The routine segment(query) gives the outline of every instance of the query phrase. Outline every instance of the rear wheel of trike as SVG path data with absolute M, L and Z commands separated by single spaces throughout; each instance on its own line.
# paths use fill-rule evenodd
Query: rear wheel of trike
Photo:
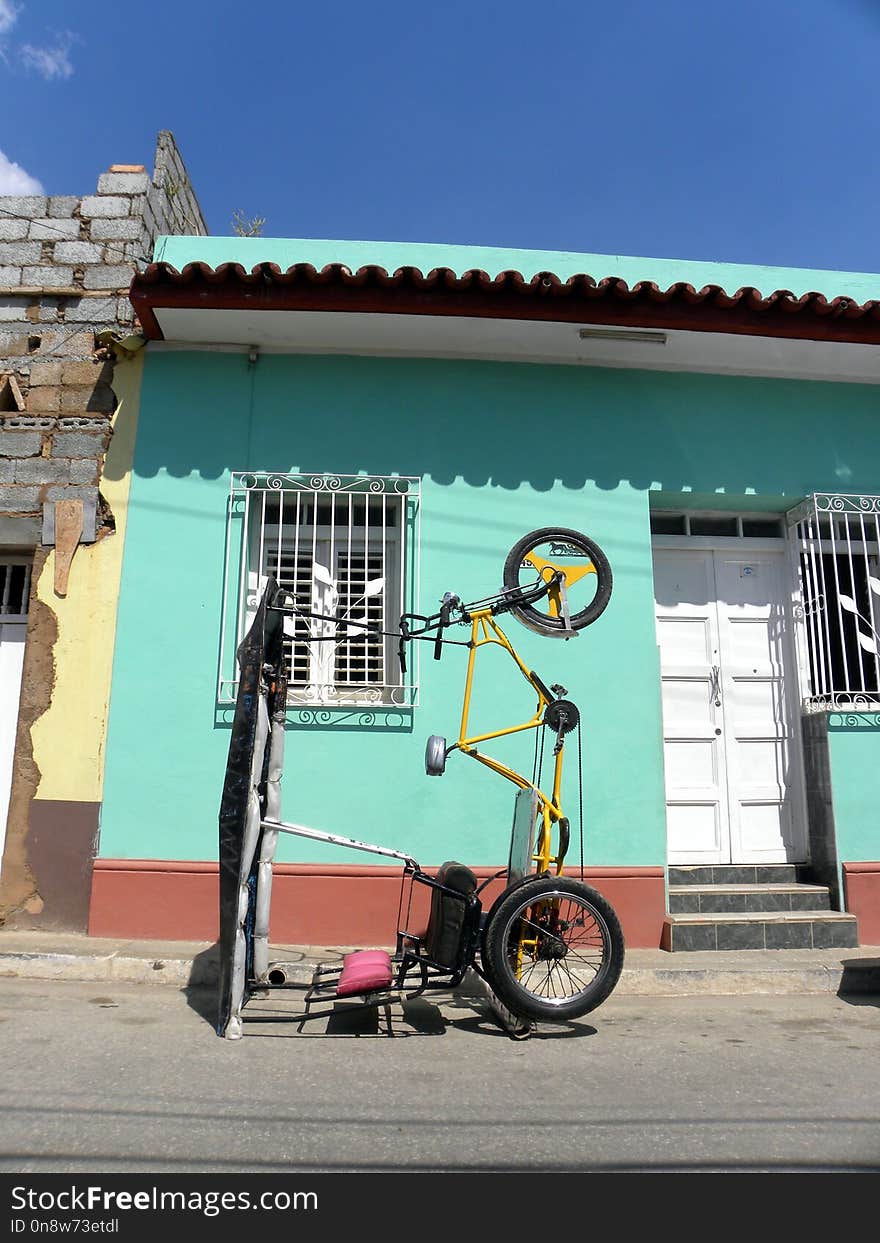
M 485 926 L 482 941 L 482 963 L 488 982 L 499 1000 L 514 1014 L 535 1021 L 564 1021 L 582 1016 L 604 1002 L 618 983 L 624 960 L 624 938 L 614 909 L 600 894 L 580 881 L 563 877 L 539 877 L 518 886 L 496 903 Z

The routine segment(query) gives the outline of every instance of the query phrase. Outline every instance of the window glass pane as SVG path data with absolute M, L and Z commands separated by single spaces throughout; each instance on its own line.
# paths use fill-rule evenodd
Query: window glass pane
M 736 516 L 695 516 L 690 517 L 690 534 L 695 536 L 699 535 L 712 536 L 734 536 L 738 534 Z
M 742 518 L 742 533 L 744 537 L 761 538 L 781 538 L 784 534 L 783 525 L 781 519 L 764 518 L 758 519 Z
M 31 566 L 22 562 L 17 561 L 10 563 L 0 563 L 0 616 L 24 616 L 28 611 L 28 603 Z
M 262 576 L 276 575 L 280 586 L 291 593 L 302 616 L 291 617 L 293 635 L 286 642 L 291 690 L 308 690 L 313 697 L 336 695 L 342 690 L 386 685 L 385 636 L 367 631 L 366 626 L 384 631 L 386 601 L 393 614 L 387 590 L 397 577 L 401 499 L 379 496 L 312 496 L 300 493 L 300 505 L 287 511 L 276 502 L 265 512 L 280 521 L 263 527 L 261 544 L 263 552 Z M 321 620 L 325 618 L 354 623 L 349 628 Z M 398 684 L 392 668 L 388 668 L 392 684 Z
M 383 629 L 383 601 L 384 586 L 370 594 L 371 587 L 384 582 L 384 569 L 383 558 L 380 551 L 372 551 L 365 557 L 363 550 L 345 550 L 338 555 L 336 562 L 339 597 L 336 615 L 365 622 L 379 630 Z M 352 626 L 348 636 L 335 644 L 335 680 L 339 685 L 380 684 L 384 682 L 384 638 L 378 634 L 371 634 Z
M 684 514 L 669 514 L 661 512 L 653 512 L 650 517 L 650 529 L 652 534 L 659 535 L 682 535 L 686 533 Z

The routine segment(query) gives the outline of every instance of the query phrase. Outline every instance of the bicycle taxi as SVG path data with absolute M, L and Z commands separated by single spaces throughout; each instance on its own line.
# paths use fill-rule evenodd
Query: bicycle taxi
M 300 1022 L 327 1014 L 341 1003 L 384 1009 L 391 1033 L 390 1005 L 429 991 L 456 989 L 470 969 L 483 981 L 495 1013 L 511 1036 L 526 1036 L 537 1022 L 564 1022 L 584 1016 L 606 1000 L 618 982 L 624 959 L 624 938 L 612 905 L 583 880 L 583 818 L 579 802 L 580 876 L 563 874 L 573 830 L 562 804 L 562 772 L 567 738 L 577 737 L 580 789 L 580 712 L 559 683 L 548 686 L 520 657 L 497 619 L 508 613 L 539 635 L 569 639 L 597 619 L 608 605 L 612 586 L 611 565 L 597 544 L 579 531 L 545 527 L 521 538 L 505 558 L 502 592 L 467 604 L 448 591 L 435 615 L 403 614 L 396 634 L 402 668 L 410 642 L 431 641 L 439 661 L 447 644 L 468 650 L 459 734 L 451 744 L 438 734 L 427 739 L 425 774 L 440 777 L 455 751 L 478 761 L 517 788 L 507 867 L 480 884 L 469 866 L 453 859 L 430 871 L 404 852 L 282 820 L 280 799 L 287 695 L 287 670 L 283 644 L 285 618 L 333 622 L 343 641 L 350 628 L 375 629 L 374 624 L 308 613 L 273 579 L 268 579 L 254 620 L 237 653 L 240 677 L 220 811 L 220 998 L 217 1032 L 230 1040 L 242 1037 L 247 1001 L 277 989 L 302 995 Z M 272 959 L 269 943 L 272 867 L 280 832 L 400 860 L 402 871 L 397 927 L 388 939 L 396 948 L 355 950 L 335 964 L 320 964 L 307 984 L 291 981 L 286 963 Z M 537 700 L 533 715 L 524 722 L 476 735 L 468 731 L 477 654 L 492 644 L 505 651 Z M 483 751 L 493 739 L 535 730 L 535 763 L 530 778 Z M 424 888 L 430 900 L 426 926 L 413 926 L 413 895 Z M 504 889 L 485 911 L 481 896 L 487 885 L 501 878 Z M 543 783 L 544 741 L 552 738 L 552 769 L 548 785 Z M 465 627 L 468 638 L 450 639 L 450 630 Z

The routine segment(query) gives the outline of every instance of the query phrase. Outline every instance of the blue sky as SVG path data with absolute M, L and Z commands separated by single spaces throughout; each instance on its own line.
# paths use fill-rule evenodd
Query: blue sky
M 265 217 L 266 236 L 438 242 L 880 272 L 880 0 L 550 0 L 545 4 L 467 0 L 316 4 L 201 0 L 154 0 L 148 7 L 67 0 L 0 0 L 0 194 L 38 183 L 46 193 L 87 194 L 110 163 L 152 163 L 157 131 L 169 128 L 176 136 L 212 234 L 231 234 L 233 212 Z

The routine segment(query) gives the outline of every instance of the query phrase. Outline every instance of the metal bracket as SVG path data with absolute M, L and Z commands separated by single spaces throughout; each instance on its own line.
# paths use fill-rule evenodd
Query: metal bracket
M 559 584 L 559 590 L 561 602 L 561 608 L 564 625 L 564 630 L 569 633 L 574 633 L 571 626 L 569 605 L 566 585 L 564 578 Z

